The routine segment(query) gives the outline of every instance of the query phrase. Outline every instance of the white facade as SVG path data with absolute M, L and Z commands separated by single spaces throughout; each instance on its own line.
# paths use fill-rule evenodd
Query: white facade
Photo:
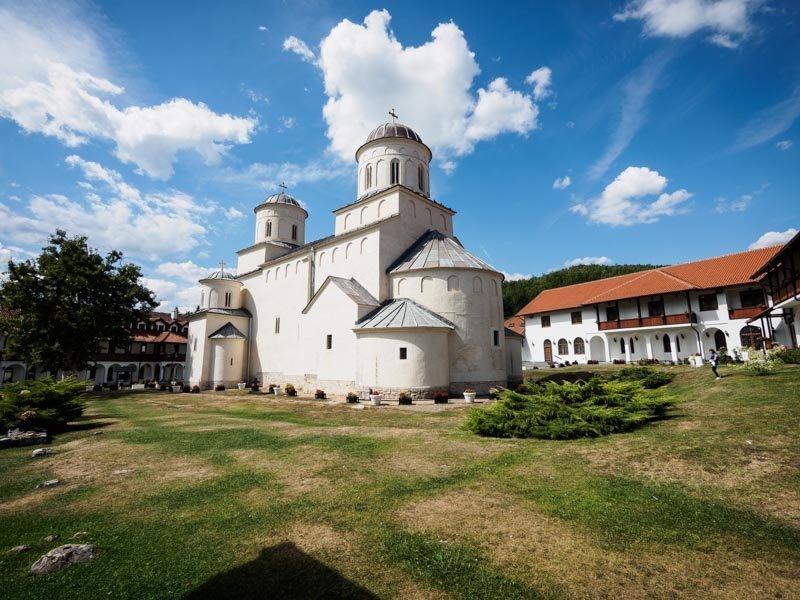
M 255 244 L 238 252 L 238 276 L 218 272 L 202 281 L 201 310 L 190 317 L 187 370 L 190 383 L 207 387 L 257 378 L 262 384 L 291 384 L 309 394 L 319 387 L 332 394 L 371 388 L 390 394 L 405 391 L 420 394 L 473 387 L 484 393 L 491 386 L 508 384 L 507 365 L 520 364 L 506 358 L 507 351 L 520 352 L 519 343 L 507 348 L 503 332 L 502 275 L 464 250 L 452 235 L 454 211 L 428 198 L 430 151 L 413 131 L 401 125 L 386 124 L 376 129 L 358 151 L 358 200 L 335 211 L 335 235 L 305 244 L 304 237 L 306 211 L 287 193 L 274 194 L 256 208 Z M 240 349 L 220 349 L 231 340 L 212 339 L 213 332 L 229 323 L 241 334 Z M 390 321 L 357 327 L 386 307 L 398 309 Z M 212 369 L 210 357 L 224 352 L 228 370 Z M 513 371 L 512 380 L 522 374 Z

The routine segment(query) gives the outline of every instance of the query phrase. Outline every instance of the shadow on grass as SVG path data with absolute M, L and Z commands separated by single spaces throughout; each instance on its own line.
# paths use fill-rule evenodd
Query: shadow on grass
M 75 422 L 67 424 L 65 428 L 57 433 L 72 433 L 103 428 L 111 424 L 111 423 L 94 420 L 98 418 L 93 416 L 91 420 Z
M 263 549 L 259 557 L 252 561 L 215 576 L 185 597 L 192 600 L 211 599 L 260 599 L 271 598 L 292 599 L 337 598 L 360 599 L 377 599 L 378 597 L 344 577 L 339 573 L 301 551 L 296 545 L 290 542 L 286 542 Z

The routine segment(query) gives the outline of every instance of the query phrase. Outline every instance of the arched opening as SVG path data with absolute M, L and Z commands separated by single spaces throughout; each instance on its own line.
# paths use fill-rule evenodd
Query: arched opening
M 404 284 L 406 280 L 402 278 L 398 280 L 397 285 L 397 297 L 401 297 L 402 295 Z
M 365 173 L 364 186 L 365 190 L 366 190 L 372 187 L 372 183 L 373 179 L 372 174 L 372 164 L 366 166 Z
M 272 221 L 270 220 L 271 221 L 267 221 L 265 234 L 267 238 L 272 236 Z
M 553 363 L 552 347 L 552 343 L 549 339 L 544 341 L 543 345 L 544 353 L 544 358 L 545 362 L 549 363 Z
M 474 277 L 473 278 L 473 292 L 477 294 L 483 293 L 482 292 L 482 282 L 480 278 L 481 277 L 476 276 Z
M 446 218 L 443 214 L 439 214 L 440 218 L 441 226 L 444 231 L 447 231 L 447 223 Z
M 590 358 L 594 360 L 605 362 L 607 360 L 605 349 L 605 344 L 602 338 L 598 336 L 595 336 L 590 339 L 589 347 L 590 351 Z
M 345 216 L 344 223 L 344 228 L 345 230 L 349 229 L 352 224 L 351 221 L 352 221 L 350 212 Z
M 578 337 L 573 342 L 573 351 L 575 355 L 585 355 L 585 345 L 583 339 Z
M 620 351 L 623 356 L 624 356 L 626 351 L 625 348 L 625 342 L 624 338 L 620 338 Z
M 562 338 L 558 342 L 558 354 L 562 356 L 569 354 L 569 350 L 567 340 Z
M 672 349 L 671 348 L 671 341 L 669 336 L 665 334 L 664 336 L 663 334 L 663 349 L 664 353 L 672 354 L 671 353 Z
M 393 159 L 390 163 L 390 184 L 396 184 L 400 183 L 400 163 L 398 159 Z
M 351 258 L 350 257 L 351 253 L 351 249 L 353 245 L 351 241 L 350 243 L 347 244 L 345 248 L 345 259 Z
M 424 192 L 425 189 L 424 184 L 424 169 L 422 165 L 418 165 L 418 188 L 419 190 Z
M 331 264 L 333 264 L 335 263 L 338 252 L 338 248 L 334 248 L 331 253 Z
M 432 213 L 430 209 L 426 207 L 427 218 L 431 227 L 433 224 L 433 222 Z
M 453 275 L 448 277 L 447 284 L 447 291 L 455 291 L 459 290 L 459 279 L 457 275 Z
M 413 200 L 409 200 L 410 211 L 413 218 L 416 218 L 416 204 Z
M 420 292 L 424 293 L 431 290 L 432 284 L 433 281 L 431 277 L 425 277 L 421 278 L 420 287 Z
M 635 353 L 634 338 L 630 338 L 629 341 L 630 353 L 633 354 Z
M 386 202 L 387 201 L 383 200 L 378 204 L 378 219 L 384 218 L 386 215 Z
M 741 346 L 744 348 L 748 347 L 756 349 L 761 349 L 763 345 L 763 334 L 761 328 L 754 326 L 745 326 L 740 331 L 740 336 Z
M 367 252 L 368 246 L 368 238 L 364 237 L 361 241 L 360 247 L 360 251 L 361 255 L 363 255 Z
M 718 329 L 714 334 L 714 342 L 716 350 L 727 349 L 727 342 L 726 337 L 724 332 Z

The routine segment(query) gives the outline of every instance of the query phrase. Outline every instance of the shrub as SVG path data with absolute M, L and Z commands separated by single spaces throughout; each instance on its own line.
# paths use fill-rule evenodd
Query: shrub
M 782 362 L 786 364 L 800 364 L 800 348 L 786 349 L 788 348 L 783 348 L 776 351 L 773 355 L 777 358 Z
M 399 394 L 398 399 L 399 405 L 412 405 L 412 398 L 410 394 L 405 392 L 403 392 Z
M 216 384 L 214 390 L 217 391 L 223 391 L 226 389 L 224 384 Z
M 449 394 L 445 392 L 435 392 L 433 395 L 434 404 L 447 404 L 449 400 Z
M 659 364 L 659 360 L 654 358 L 650 359 L 651 358 L 641 358 L 637 360 L 637 364 L 642 366 Z
M 326 399 L 326 394 L 323 390 L 319 389 L 318 388 L 315 392 L 315 399 Z
M 285 391 L 287 395 L 292 397 L 297 396 L 297 392 L 295 388 L 292 384 L 286 384 L 285 389 Z
M 751 374 L 758 375 L 766 375 L 771 373 L 775 369 L 776 361 L 769 355 L 765 355 L 761 352 L 757 351 L 750 351 L 748 359 L 742 366 L 742 369 Z
M 191 389 L 191 393 L 200 393 L 200 389 L 198 385 L 194 385 Z
M 485 408 L 474 408 L 468 413 L 466 429 L 483 436 L 510 438 L 574 439 L 582 437 L 593 437 L 631 430 L 653 420 L 663 417 L 675 401 L 661 390 L 646 390 L 640 381 L 604 381 L 596 376 L 585 384 L 564 383 L 560 384 L 549 383 L 531 396 L 509 391 L 502 391 L 500 401 Z
M 69 378 L 59 381 L 48 378 L 43 380 L 22 382 L 5 385 L 0 393 L 0 430 L 18 427 L 25 430 L 32 429 L 44 429 L 51 432 L 64 429 L 67 423 L 78 418 L 83 412 L 82 392 L 86 390 L 86 383 Z
M 618 365 L 622 364 L 626 364 L 624 359 L 613 359 L 612 362 L 612 364 Z
M 518 393 L 523 394 L 527 394 L 529 390 L 528 386 L 524 384 L 521 384 L 516 387 L 515 391 Z
M 347 403 L 357 403 L 359 402 L 359 398 L 357 394 L 353 392 L 348 392 L 346 396 L 346 399 Z
M 611 375 L 608 379 L 620 381 L 640 381 L 645 389 L 655 389 L 668 384 L 674 379 L 674 373 L 664 371 L 660 371 L 644 366 L 633 366 L 626 367 Z
M 185 393 L 189 393 L 193 390 L 192 389 L 189 385 L 183 385 L 182 388 L 182 392 Z
M 595 359 L 588 359 L 587 362 L 587 364 L 591 365 L 595 365 L 599 364 L 599 361 Z

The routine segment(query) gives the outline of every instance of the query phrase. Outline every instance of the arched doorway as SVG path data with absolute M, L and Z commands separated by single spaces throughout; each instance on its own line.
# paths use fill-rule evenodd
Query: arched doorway
M 595 336 L 590 339 L 589 346 L 589 358 L 601 362 L 606 362 L 608 359 L 605 354 L 605 345 L 603 340 L 600 336 Z
M 160 365 L 155 365 L 154 368 L 154 374 L 153 378 L 157 381 L 160 381 Z
M 714 339 L 715 349 L 719 351 L 719 350 L 724 348 L 727 349 L 727 342 L 726 337 L 724 332 L 718 329 L 714 334 Z
M 549 340 L 544 340 L 544 358 L 545 362 L 549 363 L 553 363 L 552 342 Z
M 754 326 L 745 326 L 740 331 L 740 341 L 743 348 L 749 347 L 757 349 L 761 349 L 763 344 L 763 334 L 761 328 Z

